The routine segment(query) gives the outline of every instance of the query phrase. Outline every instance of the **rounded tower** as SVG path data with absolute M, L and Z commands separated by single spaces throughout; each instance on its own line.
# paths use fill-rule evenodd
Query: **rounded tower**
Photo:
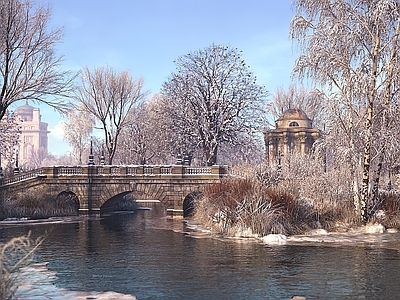
M 43 157 L 47 155 L 48 151 L 48 124 L 41 121 L 40 109 L 30 106 L 27 100 L 25 104 L 15 109 L 14 116 L 19 125 L 20 132 L 21 132 L 19 140 L 18 155 L 19 162 L 21 166 L 27 164 L 31 167 L 37 167 L 32 160 L 33 157 Z
M 269 164 L 279 163 L 281 158 L 290 153 L 298 153 L 303 155 L 309 152 L 315 141 L 319 138 L 320 134 L 319 130 L 312 127 L 312 121 L 303 110 L 296 108 L 290 108 L 284 112 L 275 122 L 276 129 L 264 131 L 264 138 L 266 150 L 266 159 Z

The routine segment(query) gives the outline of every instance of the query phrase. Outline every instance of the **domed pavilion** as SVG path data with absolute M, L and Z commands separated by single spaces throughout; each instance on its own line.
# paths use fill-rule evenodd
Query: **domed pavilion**
M 294 153 L 305 154 L 309 152 L 315 141 L 319 138 L 320 134 L 319 130 L 312 127 L 312 120 L 307 116 L 305 112 L 297 108 L 292 108 L 285 111 L 275 122 L 275 129 L 264 132 L 264 136 L 266 151 L 266 161 L 270 164 L 279 163 L 279 159 L 285 156 L 289 153 Z

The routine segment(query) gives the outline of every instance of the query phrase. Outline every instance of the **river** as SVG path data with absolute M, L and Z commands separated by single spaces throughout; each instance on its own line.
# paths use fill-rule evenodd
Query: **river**
M 68 218 L 35 224 L 8 225 L 0 222 L 0 242 L 31 232 L 33 237 L 49 234 L 34 256 L 34 262 L 45 263 L 55 288 L 65 291 L 93 292 L 102 293 L 109 291 L 126 295 L 133 295 L 140 299 L 290 299 L 295 295 L 304 296 L 308 299 L 397 299 L 400 294 L 399 276 L 400 272 L 400 234 L 360 235 L 341 235 L 335 243 L 318 236 L 311 239 L 296 238 L 283 245 L 268 245 L 252 239 L 228 239 L 212 237 L 209 233 L 194 230 L 181 220 L 169 220 L 160 208 L 125 214 L 120 214 L 105 218 Z M 19 291 L 19 298 L 23 299 L 23 292 Z

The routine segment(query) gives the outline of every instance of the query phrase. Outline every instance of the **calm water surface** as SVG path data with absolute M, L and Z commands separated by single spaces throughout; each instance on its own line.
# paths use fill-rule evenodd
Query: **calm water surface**
M 289 299 L 294 295 L 302 295 L 310 299 L 398 299 L 400 295 L 400 256 L 397 249 L 399 234 L 391 234 L 390 248 L 368 243 L 343 246 L 325 245 L 321 243 L 297 245 L 292 244 L 271 246 L 252 241 L 241 241 L 225 239 L 219 239 L 193 234 L 181 220 L 167 220 L 162 212 L 155 209 L 151 211 L 139 211 L 133 214 L 118 215 L 103 219 L 92 219 L 68 223 L 12 226 L 0 225 L 0 241 L 32 231 L 32 235 L 39 236 L 48 231 L 49 235 L 36 254 L 35 260 L 39 262 L 49 262 L 47 268 L 56 272 L 58 278 L 55 282 L 56 286 L 78 291 L 113 291 L 126 294 L 133 294 L 139 299 Z

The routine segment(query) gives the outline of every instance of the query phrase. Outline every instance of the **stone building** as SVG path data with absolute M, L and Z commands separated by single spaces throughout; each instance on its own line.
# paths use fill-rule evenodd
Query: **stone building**
M 39 154 L 43 156 L 47 155 L 48 151 L 48 124 L 41 121 L 40 109 L 30 106 L 26 100 L 26 104 L 17 108 L 14 112 L 14 116 L 18 122 L 20 131 L 21 132 L 19 141 L 18 150 L 18 160 L 21 165 L 29 163 L 33 156 Z
M 309 152 L 312 147 L 314 142 L 319 138 L 320 134 L 319 130 L 312 127 L 312 121 L 301 109 L 293 108 L 285 111 L 275 122 L 275 129 L 264 132 L 264 136 L 266 151 L 266 160 L 268 164 L 279 163 L 280 159 L 289 153 L 296 153 L 305 154 Z

